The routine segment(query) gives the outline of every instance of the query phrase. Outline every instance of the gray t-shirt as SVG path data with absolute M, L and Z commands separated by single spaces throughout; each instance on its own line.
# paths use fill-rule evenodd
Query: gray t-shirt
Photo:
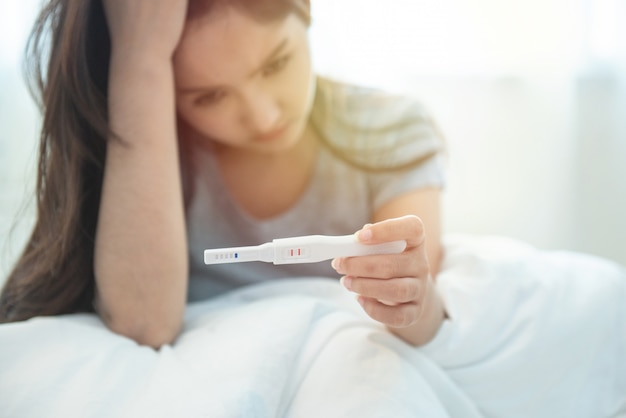
M 321 146 L 310 183 L 297 202 L 287 211 L 273 218 L 259 221 L 248 216 L 230 196 L 221 179 L 216 163 L 210 151 L 199 150 L 195 153 L 197 173 L 193 198 L 187 209 L 187 229 L 190 254 L 190 276 L 188 300 L 194 301 L 208 298 L 237 287 L 270 279 L 313 276 L 338 277 L 328 261 L 308 264 L 276 265 L 270 263 L 254 262 L 206 266 L 203 262 L 203 249 L 257 245 L 278 238 L 306 235 L 344 235 L 353 233 L 370 221 L 376 209 L 393 198 L 407 192 L 426 187 L 442 187 L 444 182 L 443 159 L 439 153 L 418 166 L 392 171 L 361 170 L 339 158 L 325 146 Z M 383 95 L 378 91 L 319 79 L 311 117 L 319 133 L 337 147 L 357 146 L 376 137 L 374 152 L 376 166 L 392 166 L 440 150 L 443 145 L 423 108 L 405 98 Z M 367 164 L 365 153 L 355 153 L 355 162 Z M 377 152 L 390 146 L 394 146 L 393 152 Z M 330 95 L 336 95 L 341 100 L 328 100 Z

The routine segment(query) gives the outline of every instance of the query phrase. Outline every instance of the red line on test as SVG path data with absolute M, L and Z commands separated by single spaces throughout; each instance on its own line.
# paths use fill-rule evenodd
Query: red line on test
M 301 251 L 299 247 L 298 250 L 298 255 L 301 255 Z
M 293 256 L 294 254 L 294 252 L 292 248 L 290 251 L 290 255 Z

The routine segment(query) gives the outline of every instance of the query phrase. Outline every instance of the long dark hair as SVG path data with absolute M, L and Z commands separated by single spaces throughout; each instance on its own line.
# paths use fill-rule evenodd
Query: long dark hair
M 27 43 L 25 66 L 29 87 L 43 114 L 37 165 L 36 198 L 37 219 L 27 244 L 6 282 L 0 300 L 0 322 L 6 322 L 26 319 L 39 315 L 49 315 L 79 311 L 90 311 L 94 292 L 93 266 L 93 248 L 106 149 L 105 140 L 108 134 L 106 98 L 109 49 L 108 32 L 101 5 L 97 2 L 53 0 L 46 5 L 39 15 Z M 47 68 L 43 67 L 42 56 L 48 56 Z
M 107 111 L 108 72 L 110 53 L 110 38 L 101 0 L 50 0 L 43 8 L 37 18 L 27 44 L 25 70 L 31 91 L 43 115 L 40 137 L 35 197 L 37 216 L 33 230 L 21 255 L 6 281 L 0 297 L 0 323 L 24 320 L 37 316 L 81 312 L 92 312 L 95 287 L 93 264 L 95 238 L 106 155 L 106 138 L 117 138 L 109 129 Z M 263 20 L 279 17 L 293 11 L 309 22 L 309 0 L 190 0 L 189 11 L 193 13 L 209 10 L 214 3 L 234 5 Z

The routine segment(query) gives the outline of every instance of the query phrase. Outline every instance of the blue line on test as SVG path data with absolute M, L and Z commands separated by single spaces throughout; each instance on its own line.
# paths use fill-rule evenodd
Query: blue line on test
M 235 253 L 234 256 L 236 258 L 238 258 L 238 253 Z

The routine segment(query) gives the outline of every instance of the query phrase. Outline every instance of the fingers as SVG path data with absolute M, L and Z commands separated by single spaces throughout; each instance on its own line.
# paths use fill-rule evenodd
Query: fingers
M 417 322 L 420 318 L 424 309 L 421 304 L 413 303 L 407 303 L 391 306 L 372 298 L 367 298 L 360 295 L 357 299 L 366 313 L 373 319 L 389 326 L 397 328 L 402 328 L 407 327 Z
M 425 239 L 424 224 L 418 216 L 409 215 L 365 225 L 356 235 L 361 242 L 368 244 L 404 240 L 408 243 L 403 254 L 379 255 L 339 258 L 333 260 L 332 265 L 338 273 L 343 274 L 342 283 L 349 290 L 359 295 L 358 300 L 367 314 L 375 320 L 395 328 L 402 328 L 410 326 L 419 320 L 422 314 L 430 279 L 430 270 L 425 248 Z
M 398 218 L 390 219 L 373 224 L 367 224 L 361 230 L 357 232 L 357 236 L 360 241 L 364 243 L 375 243 L 386 242 L 403 239 L 407 241 L 407 247 L 415 247 L 420 245 L 424 242 L 425 236 L 424 229 L 424 225 L 421 219 L 414 215 L 409 215 Z
M 395 255 L 377 255 L 356 257 L 338 258 L 334 259 L 332 263 L 333 268 L 340 274 L 358 277 L 366 277 L 384 279 L 388 279 L 400 277 L 426 277 L 429 273 L 429 266 L 427 261 L 414 251 L 405 251 L 404 253 Z
M 403 253 L 391 255 L 377 255 L 357 257 L 338 258 L 332 261 L 333 268 L 340 274 L 358 277 L 367 277 L 385 279 L 397 277 L 410 277 L 423 278 L 429 275 L 430 269 L 424 244 L 425 240 L 424 226 L 421 220 L 413 215 L 391 219 L 373 224 L 367 224 L 361 230 L 357 232 L 357 236 L 362 242 L 370 244 L 404 239 L 407 243 L 407 247 Z
M 431 279 L 419 280 L 410 277 L 385 280 L 345 276 L 340 279 L 345 288 L 358 295 L 357 299 L 366 313 L 373 319 L 394 328 L 402 328 L 410 326 L 419 321 L 425 309 L 428 298 L 433 296 L 428 294 L 433 291 Z
M 424 291 L 424 283 L 420 280 L 416 280 L 413 278 L 398 278 L 386 280 L 344 276 L 341 281 L 344 286 L 349 290 L 362 296 L 368 298 L 373 298 L 383 302 L 387 305 L 394 305 L 406 303 L 411 303 L 422 299 Z

